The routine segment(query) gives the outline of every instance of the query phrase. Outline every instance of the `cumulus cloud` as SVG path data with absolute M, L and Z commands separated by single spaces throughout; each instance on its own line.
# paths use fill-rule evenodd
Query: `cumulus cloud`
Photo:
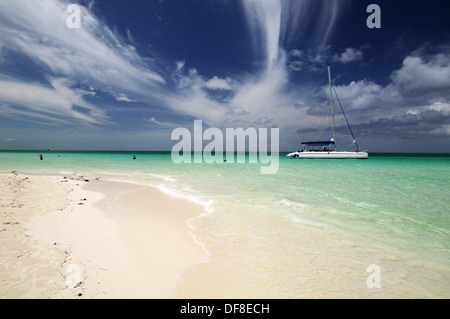
M 394 70 L 390 76 L 391 82 L 385 86 L 367 80 L 353 81 L 346 85 L 337 85 L 336 88 L 340 98 L 353 109 L 382 108 L 384 105 L 408 107 L 415 103 L 416 104 L 427 105 L 431 102 L 441 99 L 445 100 L 449 98 L 447 93 L 450 87 L 450 54 L 438 54 L 430 57 L 426 60 L 416 56 L 409 56 L 404 59 L 402 65 L 398 70 Z M 326 87 L 322 87 L 322 93 L 325 94 L 328 92 Z
M 363 124 L 357 128 L 374 135 L 415 137 L 420 136 L 449 136 L 450 110 L 450 98 L 448 94 L 450 87 L 450 72 L 449 64 L 450 54 L 438 54 L 425 58 L 411 55 L 404 59 L 402 65 L 399 69 L 392 72 L 391 77 L 391 82 L 385 86 L 380 85 L 371 81 L 354 81 L 346 85 L 336 85 L 336 92 L 347 110 L 352 110 Z M 324 86 L 321 92 L 324 97 L 328 93 L 328 88 Z M 369 113 L 370 117 L 366 117 L 365 113 Z
M 450 54 L 438 54 L 433 56 L 425 58 L 425 59 L 418 56 L 409 56 L 404 59 L 401 69 L 394 72 L 391 77 L 394 84 L 406 93 L 418 92 L 420 93 L 433 91 L 446 90 L 450 87 Z
M 359 81 L 353 81 L 346 85 L 337 85 L 335 88 L 341 101 L 343 101 L 347 110 L 363 110 L 384 108 L 387 102 L 391 106 L 398 94 L 392 86 L 384 87 L 371 81 L 361 80 Z M 322 91 L 323 95 L 329 95 L 329 89 L 327 86 L 323 86 Z
M 363 56 L 362 51 L 357 49 L 351 48 L 346 48 L 345 51 L 340 54 L 336 54 L 334 57 L 334 61 L 344 64 L 350 63 L 350 62 L 362 60 Z

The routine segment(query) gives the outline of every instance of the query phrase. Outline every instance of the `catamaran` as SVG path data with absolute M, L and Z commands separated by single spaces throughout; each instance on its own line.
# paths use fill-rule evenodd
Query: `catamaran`
M 331 74 L 330 67 L 328 67 L 328 72 L 330 91 L 330 99 L 331 109 L 332 125 L 333 137 L 329 140 L 316 141 L 302 142 L 303 149 L 288 154 L 287 158 L 297 158 L 320 159 L 368 159 L 368 151 L 360 151 L 357 143 L 341 104 L 341 108 L 353 139 L 356 149 L 355 151 L 337 151 L 336 144 L 335 119 L 334 110 L 333 87 L 331 79 Z

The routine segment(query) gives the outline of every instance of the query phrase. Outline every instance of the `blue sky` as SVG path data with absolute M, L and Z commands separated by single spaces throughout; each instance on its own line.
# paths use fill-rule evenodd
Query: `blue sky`
M 373 152 L 450 152 L 450 25 L 448 21 L 449 1 L 325 0 L 162 0 L 133 1 L 111 0 L 79 1 L 51 0 L 0 0 L 0 149 L 170 150 L 176 142 L 170 139 L 172 131 L 179 126 L 193 130 L 193 120 L 202 119 L 205 127 L 280 128 L 280 151 L 295 151 L 299 141 L 313 138 L 318 131 L 329 137 L 327 107 L 329 103 L 327 66 L 331 66 L 334 86 L 361 147 Z M 366 8 L 373 3 L 381 7 L 381 28 L 368 28 Z M 67 6 L 77 4 L 81 9 L 81 28 L 69 28 Z M 351 144 L 342 116 L 336 111 L 337 132 L 344 148 Z

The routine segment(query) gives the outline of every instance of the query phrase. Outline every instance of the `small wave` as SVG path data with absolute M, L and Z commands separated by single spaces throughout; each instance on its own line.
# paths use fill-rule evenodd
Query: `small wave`
M 286 199 L 282 199 L 278 204 L 281 206 L 292 207 L 292 206 L 302 208 L 300 209 L 305 209 L 305 205 L 300 203 L 294 202 L 291 201 Z
M 204 252 L 205 252 L 205 256 L 203 260 L 203 262 L 207 262 L 211 260 L 210 259 L 211 252 L 207 249 L 206 244 L 205 244 L 199 240 L 198 239 L 194 233 L 194 225 L 192 224 L 192 220 L 196 217 L 189 219 L 185 222 L 188 227 L 190 230 L 188 233 L 198 245 L 200 245 Z
M 168 182 L 176 182 L 176 179 L 170 176 L 165 175 L 153 174 L 151 174 L 151 173 L 147 175 L 158 178 Z
M 280 206 L 288 208 L 284 211 L 284 212 L 286 216 L 290 218 L 294 222 L 307 225 L 321 228 L 325 226 L 324 225 L 320 223 L 311 220 L 303 217 L 299 215 L 298 210 L 299 208 L 302 212 L 303 211 L 307 208 L 307 206 L 301 203 L 291 201 L 286 199 L 282 199 L 278 204 Z M 293 211 L 295 211 L 296 209 L 297 213 Z
M 251 207 L 261 209 L 268 209 L 271 208 L 263 205 L 258 204 L 246 203 L 245 205 L 249 207 Z
M 192 194 L 194 191 L 187 188 L 183 188 L 184 192 L 177 189 L 175 185 L 159 184 L 159 185 L 154 186 L 167 195 L 184 200 L 187 200 L 191 202 L 199 205 L 203 207 L 204 212 L 200 213 L 198 216 L 187 219 L 185 222 L 188 228 L 190 229 L 189 234 L 197 244 L 201 246 L 201 247 L 205 253 L 205 256 L 202 262 L 209 262 L 210 260 L 211 252 L 207 249 L 206 244 L 199 240 L 195 234 L 195 219 L 205 217 L 214 212 L 214 208 L 216 204 L 216 200 L 202 198 L 201 196 Z
M 203 206 L 206 213 L 210 213 L 214 211 L 213 206 L 215 202 L 215 201 L 208 199 L 201 198 L 200 196 L 192 194 L 193 193 L 184 193 L 180 191 L 174 186 L 170 186 L 166 184 L 160 184 L 155 186 L 156 187 L 161 191 L 166 194 L 170 196 L 182 199 L 188 200 L 196 204 Z
M 375 204 L 362 201 L 357 205 L 364 207 L 371 207 L 375 208 L 379 206 Z
M 303 217 L 301 217 L 291 212 L 285 212 L 286 216 L 288 216 L 294 222 L 315 227 L 322 228 L 324 227 L 324 225 L 320 223 L 312 221 Z

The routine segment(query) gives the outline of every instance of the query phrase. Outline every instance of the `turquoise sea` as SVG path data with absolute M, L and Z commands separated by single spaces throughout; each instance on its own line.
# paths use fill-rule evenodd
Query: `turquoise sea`
M 289 159 L 280 153 L 278 173 L 270 175 L 260 174 L 261 163 L 227 163 L 176 164 L 172 161 L 170 152 L 1 151 L 0 156 L 0 172 L 7 173 L 12 172 L 57 175 L 69 175 L 74 173 L 90 177 L 130 182 L 154 186 L 169 194 L 195 201 L 205 207 L 205 213 L 188 221 L 192 236 L 204 247 L 207 256 L 203 264 L 186 271 L 185 280 L 180 280 L 180 292 L 196 273 L 203 271 L 216 281 L 202 289 L 225 287 L 231 273 L 237 278 L 233 287 L 227 287 L 225 297 L 265 297 L 293 298 L 298 297 L 399 297 L 449 298 L 450 292 L 450 154 L 369 154 L 369 160 L 323 160 Z M 365 280 L 370 274 L 366 269 L 369 264 L 378 264 L 381 269 L 381 288 L 370 290 Z M 223 278 L 213 272 L 220 267 Z M 44 160 L 38 160 L 42 152 Z

